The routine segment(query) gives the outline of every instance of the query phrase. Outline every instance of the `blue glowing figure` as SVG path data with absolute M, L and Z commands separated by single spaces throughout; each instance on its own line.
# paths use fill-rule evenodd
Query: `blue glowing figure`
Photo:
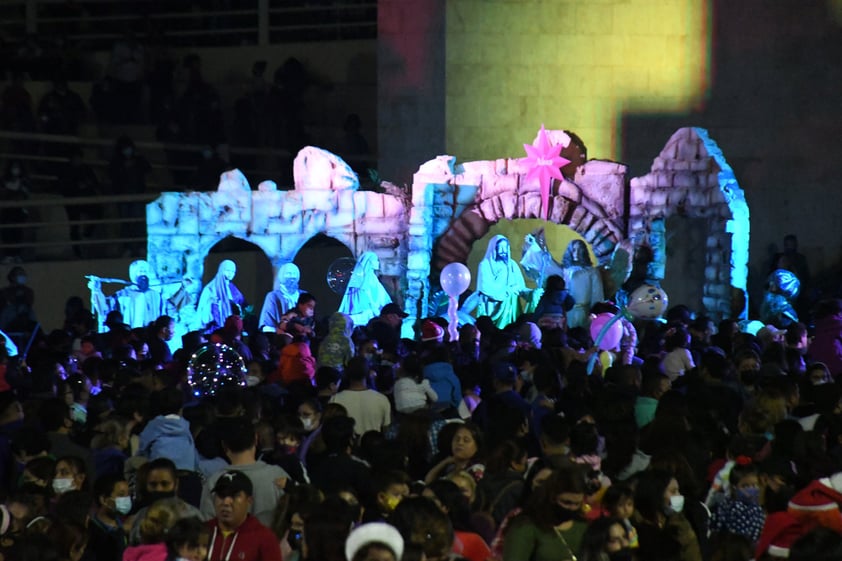
M 275 333 L 280 325 L 282 316 L 296 307 L 301 290 L 299 289 L 300 269 L 293 263 L 284 263 L 279 269 L 277 276 L 277 289 L 270 292 L 266 295 L 259 319 L 259 324 L 261 331 Z
M 361 255 L 352 273 L 338 311 L 349 316 L 353 322 L 355 326 L 365 326 L 373 318 L 379 314 L 384 305 L 392 303 L 391 298 L 376 274 L 380 266 L 379 259 L 374 252 L 368 251 Z
M 97 315 L 101 324 L 110 311 L 115 310 L 121 312 L 125 324 L 132 328 L 143 327 L 154 321 L 163 314 L 163 305 L 161 295 L 157 290 L 150 288 L 151 267 L 146 260 L 136 260 L 130 264 L 129 269 L 130 282 L 122 281 L 118 279 L 104 279 L 94 276 L 89 276 L 88 287 L 91 291 L 91 301 L 93 310 Z M 110 296 L 105 296 L 102 291 L 102 282 L 119 282 L 129 285 Z
M 245 305 L 245 299 L 241 292 L 232 282 L 236 272 L 236 264 L 230 260 L 225 260 L 220 263 L 217 274 L 202 290 L 197 308 L 197 313 L 200 322 L 206 332 L 211 332 L 223 326 L 228 316 L 240 314 Z

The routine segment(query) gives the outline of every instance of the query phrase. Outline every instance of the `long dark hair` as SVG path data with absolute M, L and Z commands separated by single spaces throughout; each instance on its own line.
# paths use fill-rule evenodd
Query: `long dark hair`
M 467 499 L 457 484 L 452 481 L 444 479 L 438 479 L 430 484 L 428 488 L 435 496 L 441 504 L 446 510 L 454 529 L 460 531 L 475 532 L 470 522 L 470 506 Z
M 581 466 L 576 465 L 557 470 L 539 487 L 533 491 L 524 509 L 524 515 L 535 525 L 544 530 L 551 530 L 554 525 L 555 518 L 554 513 L 557 497 L 563 493 L 586 494 L 586 482 L 584 470 Z
M 635 510 L 641 515 L 644 520 L 651 523 L 657 523 L 660 515 L 664 515 L 664 494 L 674 476 L 665 470 L 652 469 L 643 472 L 639 475 L 635 491 Z
M 610 528 L 615 525 L 619 525 L 624 528 L 622 522 L 619 518 L 611 517 L 602 517 L 590 523 L 583 536 L 577 560 L 582 561 L 602 561 L 606 558 L 605 553 L 605 548 L 610 538 Z

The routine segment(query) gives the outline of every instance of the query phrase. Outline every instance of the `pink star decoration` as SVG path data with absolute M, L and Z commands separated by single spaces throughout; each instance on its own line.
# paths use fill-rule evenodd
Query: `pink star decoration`
M 522 159 L 521 162 L 529 166 L 525 181 L 529 181 L 533 178 L 538 177 L 540 187 L 543 219 L 547 219 L 549 207 L 549 197 L 553 179 L 563 180 L 560 168 L 571 162 L 560 156 L 561 150 L 565 147 L 561 144 L 553 146 L 550 141 L 547 133 L 542 123 L 535 145 L 523 144 L 528 157 Z

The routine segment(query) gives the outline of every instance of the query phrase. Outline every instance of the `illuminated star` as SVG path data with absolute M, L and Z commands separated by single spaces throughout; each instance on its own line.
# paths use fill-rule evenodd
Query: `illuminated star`
M 564 147 L 561 143 L 555 146 L 551 144 L 546 131 L 542 123 L 535 145 L 523 144 L 528 157 L 522 159 L 521 162 L 529 166 L 525 181 L 537 177 L 539 181 L 541 197 L 543 219 L 547 220 L 549 204 L 549 196 L 553 179 L 564 180 L 559 168 L 571 162 L 559 155 Z

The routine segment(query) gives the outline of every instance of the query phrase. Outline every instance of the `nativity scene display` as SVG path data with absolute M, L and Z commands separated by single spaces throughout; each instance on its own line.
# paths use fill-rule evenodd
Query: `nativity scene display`
M 352 258 L 310 265 L 321 268 L 325 286 L 342 296 L 337 310 L 319 309 L 319 314 L 344 313 L 355 326 L 367 325 L 389 304 L 398 307 L 402 336 L 413 338 L 423 319 L 439 315 L 460 326 L 485 316 L 503 329 L 526 315 L 545 328 L 587 328 L 594 305 L 611 298 L 622 311 L 633 305 L 636 291 L 646 286 L 662 294 L 667 257 L 681 259 L 681 244 L 666 232 L 667 219 L 690 218 L 703 221 L 707 235 L 703 279 L 680 279 L 686 283 L 698 283 L 699 302 L 689 302 L 713 318 L 745 317 L 749 223 L 744 196 L 720 149 L 702 128 L 679 129 L 670 139 L 646 176 L 630 178 L 624 164 L 588 158 L 584 143 L 572 133 L 541 128 L 532 144 L 524 144 L 526 156 L 459 163 L 453 156 L 441 156 L 420 165 L 411 186 L 402 188 L 384 181 L 378 192 L 360 190 L 357 176 L 341 158 L 316 147 L 304 147 L 294 161 L 294 189 L 284 190 L 267 180 L 253 190 L 239 170 L 223 173 L 217 192 L 168 192 L 147 206 L 148 260 L 131 263 L 126 280 L 87 276 L 92 304 L 102 327 L 111 315 L 130 327 L 145 326 L 164 314 L 172 318 L 177 334 L 221 330 L 230 316 L 253 314 L 256 331 L 278 333 L 309 287 L 299 287 L 298 251 L 315 236 L 328 236 L 349 250 Z M 258 246 L 273 267 L 272 291 L 244 295 L 237 283 L 238 263 L 225 259 L 204 287 L 205 261 L 212 246 L 230 236 Z M 775 279 L 770 313 L 778 313 L 793 291 L 785 279 Z

